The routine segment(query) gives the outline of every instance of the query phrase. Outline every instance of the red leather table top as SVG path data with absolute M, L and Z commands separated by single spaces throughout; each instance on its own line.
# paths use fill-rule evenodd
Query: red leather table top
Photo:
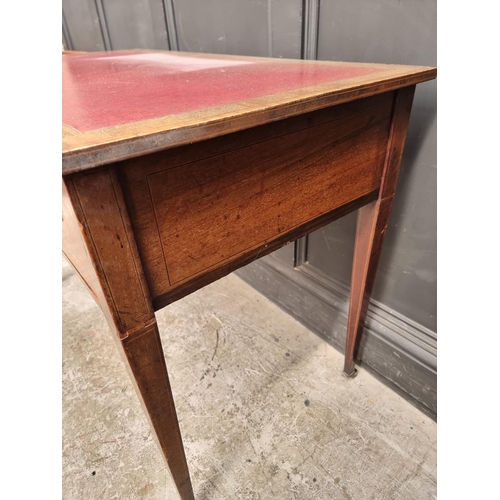
M 213 107 L 286 91 L 314 86 L 380 72 L 380 68 L 349 64 L 333 66 L 327 63 L 305 64 L 299 61 L 263 59 L 247 60 L 243 58 L 208 57 L 201 55 L 170 52 L 119 51 L 104 53 L 92 53 L 63 57 L 63 122 L 81 132 L 99 129 Z
M 62 164 L 64 175 L 152 152 L 210 139 L 328 107 L 413 85 L 435 78 L 437 68 L 427 67 L 348 62 L 288 60 L 256 57 L 158 51 L 129 50 L 125 51 L 62 54 L 63 89 Z

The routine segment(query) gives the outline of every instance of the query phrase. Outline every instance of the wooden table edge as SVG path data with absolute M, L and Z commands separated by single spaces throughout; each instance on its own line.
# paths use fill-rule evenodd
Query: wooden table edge
M 63 123 L 62 175 L 66 175 L 138 156 L 193 143 L 239 131 L 316 110 L 366 97 L 414 85 L 437 78 L 437 67 L 407 67 L 415 69 L 414 73 L 393 76 L 375 83 L 362 84 L 342 90 L 335 89 L 330 92 L 317 92 L 308 97 L 292 99 L 286 102 L 255 109 L 242 109 L 218 115 L 201 123 L 191 120 L 177 126 L 161 129 L 161 122 L 164 118 L 155 119 L 83 133 Z M 77 143 L 85 137 L 91 138 L 95 144 L 71 147 L 71 142 Z M 243 107 L 253 99 L 232 104 Z M 143 128 L 142 132 L 136 132 L 137 127 Z M 217 108 L 207 108 L 205 113 Z M 104 134 L 101 139 L 97 134 Z M 187 116 L 193 113 L 182 113 Z

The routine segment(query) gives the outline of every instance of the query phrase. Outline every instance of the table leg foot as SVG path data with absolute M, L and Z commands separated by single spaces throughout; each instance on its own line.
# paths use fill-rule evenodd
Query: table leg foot
M 149 419 L 157 441 L 167 463 L 171 476 L 177 487 L 182 500 L 194 500 L 194 496 L 174 403 L 159 334 L 156 321 L 129 336 L 120 340 L 132 380 Z
M 355 361 L 361 336 L 365 323 L 368 306 L 375 279 L 376 271 L 380 255 L 382 241 L 385 234 L 392 202 L 392 197 L 384 200 L 377 200 L 361 208 L 358 213 L 358 218 L 352 277 L 351 294 L 346 343 L 344 372 L 351 377 L 355 371 Z
M 358 370 L 355 368 L 351 370 L 353 371 L 348 372 L 344 370 L 346 369 L 343 370 L 342 375 L 346 378 L 350 378 L 352 379 L 356 377 L 358 373 Z

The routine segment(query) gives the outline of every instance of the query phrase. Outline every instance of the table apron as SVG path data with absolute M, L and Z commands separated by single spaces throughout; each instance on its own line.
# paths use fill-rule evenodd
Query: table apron
M 121 162 L 112 167 L 117 169 L 155 310 L 232 271 L 374 200 L 379 190 L 386 156 L 394 99 L 394 91 L 349 103 L 340 105 L 226 136 Z

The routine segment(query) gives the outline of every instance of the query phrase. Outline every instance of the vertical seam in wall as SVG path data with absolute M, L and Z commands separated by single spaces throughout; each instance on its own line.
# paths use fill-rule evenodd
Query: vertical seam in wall
M 273 38 L 272 17 L 272 0 L 268 0 L 267 5 L 267 11 L 268 31 L 267 29 L 268 35 L 268 57 L 273 57 Z
M 306 236 L 296 240 L 294 250 L 294 268 L 298 268 L 307 262 L 307 252 L 308 240 Z
M 302 9 L 302 59 L 317 59 L 318 47 L 319 18 L 320 0 L 303 0 Z
M 317 59 L 319 32 L 319 14 L 320 0 L 303 0 L 302 5 L 302 24 L 301 59 Z M 297 268 L 307 262 L 308 235 L 307 235 L 295 241 L 294 246 L 294 267 Z
M 306 28 L 308 19 L 307 10 L 308 0 L 302 0 L 302 15 L 301 38 L 301 59 L 305 59 L 306 49 L 306 42 L 307 30 Z
M 318 59 L 319 45 L 319 31 L 320 9 L 320 4 L 321 0 L 316 0 L 317 3 L 315 15 L 315 46 L 314 53 L 316 61 Z
M 64 38 L 67 45 L 64 49 L 70 50 L 74 50 L 74 48 L 73 44 L 69 30 L 65 16 L 64 11 L 63 9 L 62 12 L 62 29 Z
M 163 7 L 169 48 L 172 51 L 178 51 L 179 49 L 177 30 L 176 26 L 173 0 L 162 0 Z
M 112 46 L 109 34 L 109 32 L 103 4 L 101 0 L 95 0 L 96 7 L 102 35 L 105 48 L 106 51 L 112 50 Z

